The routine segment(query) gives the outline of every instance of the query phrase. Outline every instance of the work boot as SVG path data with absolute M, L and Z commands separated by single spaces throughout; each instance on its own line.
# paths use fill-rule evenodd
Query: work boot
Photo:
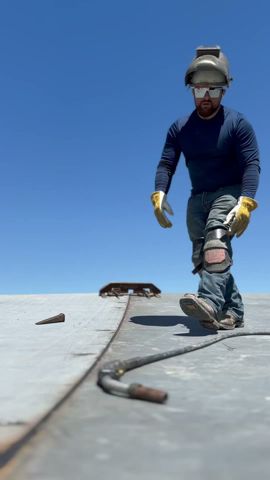
M 215 329 L 216 330 L 220 328 L 220 325 L 217 319 L 216 313 L 211 305 L 207 303 L 205 299 L 194 294 L 185 294 L 180 300 L 180 306 L 183 311 L 186 315 L 190 316 L 199 320 L 200 324 L 205 328 Z M 225 324 L 223 328 L 226 328 Z
M 219 323 L 222 329 L 229 329 L 240 328 L 244 327 L 244 320 L 245 319 L 236 317 L 232 312 L 228 311 L 224 312 L 223 311 L 219 319 Z

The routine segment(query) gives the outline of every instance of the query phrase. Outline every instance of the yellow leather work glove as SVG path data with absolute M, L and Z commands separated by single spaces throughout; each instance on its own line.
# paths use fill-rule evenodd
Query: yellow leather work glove
M 172 227 L 172 224 L 167 217 L 163 211 L 167 211 L 170 215 L 174 215 L 172 209 L 167 201 L 166 196 L 166 194 L 162 191 L 156 191 L 152 193 L 151 198 L 152 203 L 154 207 L 154 212 L 157 219 L 160 225 L 165 228 L 169 228 Z
M 237 205 L 230 211 L 225 220 L 224 225 L 229 225 L 229 233 L 232 235 L 236 234 L 237 238 L 244 232 L 247 227 L 250 220 L 250 213 L 257 208 L 258 204 L 254 199 L 244 196 L 240 196 Z

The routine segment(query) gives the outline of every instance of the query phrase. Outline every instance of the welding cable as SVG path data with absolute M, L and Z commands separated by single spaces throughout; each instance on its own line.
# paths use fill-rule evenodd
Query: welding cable
M 270 331 L 258 331 L 253 330 L 249 331 L 240 331 L 222 334 L 213 338 L 197 344 L 193 344 L 174 349 L 161 353 L 131 358 L 126 360 L 116 360 L 105 363 L 99 370 L 97 383 L 105 392 L 129 398 L 134 398 L 159 403 L 164 403 L 168 397 L 168 393 L 158 389 L 151 388 L 135 383 L 129 385 L 121 382 L 120 379 L 126 372 L 140 367 L 152 363 L 176 356 L 192 352 L 209 346 L 221 341 L 236 337 L 245 336 L 266 336 L 270 335 Z

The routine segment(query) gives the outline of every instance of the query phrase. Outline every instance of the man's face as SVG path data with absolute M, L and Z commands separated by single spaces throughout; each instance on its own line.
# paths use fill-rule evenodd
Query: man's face
M 219 107 L 224 92 L 223 88 L 219 87 L 215 87 L 215 85 L 211 85 L 206 83 L 201 83 L 194 85 L 192 89 L 196 108 L 201 117 L 207 117 L 211 116 L 216 112 Z

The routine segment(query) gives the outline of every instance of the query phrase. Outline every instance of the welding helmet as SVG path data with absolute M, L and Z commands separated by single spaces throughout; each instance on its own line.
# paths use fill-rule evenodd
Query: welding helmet
M 219 46 L 207 47 L 202 46 L 196 49 L 196 56 L 191 63 L 186 72 L 185 77 L 185 85 L 191 86 L 197 83 L 209 83 L 218 86 L 228 87 L 232 78 L 230 77 L 228 60 L 222 52 Z

